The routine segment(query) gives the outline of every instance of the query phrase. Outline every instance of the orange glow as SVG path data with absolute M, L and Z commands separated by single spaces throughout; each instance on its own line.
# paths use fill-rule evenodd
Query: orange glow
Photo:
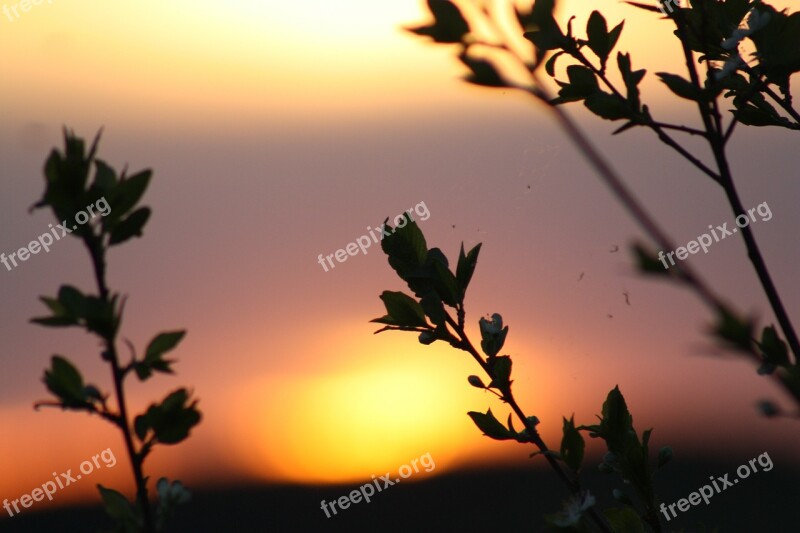
M 466 451 L 452 446 L 454 442 L 467 443 L 478 440 L 465 414 L 473 395 L 464 379 L 453 379 L 453 360 L 436 353 L 402 352 L 396 348 L 361 359 L 358 367 L 329 375 L 275 376 L 254 382 L 241 388 L 247 391 L 241 405 L 253 405 L 254 433 L 248 433 L 240 419 L 233 430 L 242 436 L 234 441 L 246 444 L 247 449 L 240 450 L 247 465 L 261 477 L 298 481 L 335 482 L 363 479 L 371 474 L 395 468 L 430 451 L 437 464 L 437 473 Z

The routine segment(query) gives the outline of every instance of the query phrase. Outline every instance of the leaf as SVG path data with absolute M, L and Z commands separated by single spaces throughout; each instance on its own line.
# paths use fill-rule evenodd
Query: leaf
M 68 285 L 64 285 L 59 288 L 58 299 L 59 301 L 71 317 L 83 318 L 86 314 L 86 309 L 87 305 L 86 298 L 78 289 Z
M 603 420 L 611 431 L 621 433 L 626 432 L 632 429 L 632 417 L 629 412 L 623 395 L 617 386 L 608 393 L 607 398 L 602 407 L 602 416 Z
M 618 25 L 609 33 L 606 21 L 600 11 L 593 11 L 588 20 L 586 29 L 589 47 L 601 61 L 601 71 L 605 71 L 607 60 L 610 53 L 617 41 L 622 30 L 623 22 Z
M 553 14 L 555 6 L 555 0 L 537 0 L 534 4 L 530 15 L 527 21 L 527 26 L 532 26 L 537 29 L 525 32 L 524 37 L 532 42 L 536 49 L 536 62 L 539 66 L 543 58 L 548 50 L 559 49 L 569 42 L 567 37 L 563 34 L 558 25 Z
M 756 46 L 757 56 L 759 60 L 759 69 L 766 75 L 769 82 L 778 85 L 784 94 L 789 94 L 789 86 L 790 76 L 800 70 L 800 11 L 788 15 L 783 11 L 779 12 L 772 6 L 762 3 L 758 3 L 753 7 L 760 19 L 768 16 L 768 23 L 751 34 L 750 38 Z
M 98 159 L 94 161 L 95 165 L 95 171 L 94 184 L 98 189 L 104 193 L 109 193 L 113 191 L 118 181 L 115 170 L 104 161 Z
M 564 461 L 572 470 L 577 472 L 581 467 L 584 455 L 585 442 L 582 436 L 574 424 L 574 414 L 568 421 L 564 416 L 562 429 L 563 435 L 560 450 L 560 454 Z
M 609 38 L 608 55 L 614 49 L 618 41 L 624 26 L 624 21 L 622 21 L 609 32 Z
M 462 242 L 456 270 L 456 278 L 457 284 L 460 290 L 460 296 L 459 300 L 463 302 L 464 297 L 475 270 L 482 243 L 479 243 L 474 247 L 465 255 L 464 250 L 463 242 Z
M 701 90 L 696 87 L 689 81 L 678 75 L 663 72 L 655 73 L 667 86 L 673 93 L 682 98 L 694 101 L 701 101 L 705 99 Z
M 115 245 L 120 244 L 134 237 L 141 237 L 143 228 L 150 216 L 151 212 L 150 208 L 146 207 L 142 207 L 133 212 L 125 219 L 115 224 L 111 232 L 111 236 L 109 241 L 109 245 Z
M 471 74 L 465 77 L 465 80 L 473 84 L 493 88 L 507 87 L 508 86 L 492 61 L 484 59 L 476 58 L 472 57 L 465 53 L 459 55 L 459 59 L 471 70 Z
M 431 322 L 435 325 L 440 326 L 444 326 L 446 322 L 446 314 L 441 299 L 435 291 L 432 291 L 421 298 L 420 303 L 425 315 L 430 318 Z
M 431 37 L 435 42 L 442 43 L 460 43 L 465 35 L 471 30 L 468 23 L 462 14 L 458 6 L 449 0 L 428 0 L 428 7 L 434 17 L 434 25 L 407 28 L 409 31 L 418 35 Z
M 622 54 L 621 52 L 617 54 L 618 66 L 627 90 L 627 99 L 633 111 L 637 113 L 641 111 L 641 106 L 640 102 L 638 86 L 647 71 L 645 70 L 632 71 L 630 54 Z
M 388 257 L 389 264 L 403 280 L 408 281 L 408 277 L 414 273 L 424 264 L 427 254 L 427 244 L 415 221 L 408 219 L 407 214 L 404 214 L 408 222 L 402 227 L 394 228 L 389 236 L 384 237 L 381 242 L 381 247 Z
M 502 392 L 509 390 L 511 383 L 510 377 L 512 368 L 512 359 L 508 356 L 500 356 L 498 357 L 491 357 L 487 363 L 491 372 L 492 381 L 490 382 L 489 387 L 496 388 Z
M 58 355 L 54 355 L 51 360 L 51 369 L 45 371 L 44 382 L 49 391 L 59 398 L 65 408 L 81 408 L 86 406 L 86 392 L 83 379 L 79 371 L 65 358 Z
M 436 276 L 435 283 L 436 290 L 443 302 L 452 307 L 455 307 L 462 302 L 461 293 L 455 275 L 448 269 L 446 265 L 438 261 L 433 264 Z
M 181 329 L 180 331 L 164 332 L 157 335 L 147 346 L 144 359 L 151 362 L 155 360 L 160 359 L 163 354 L 174 349 L 180 341 L 184 338 L 186 331 Z
M 712 330 L 712 334 L 725 341 L 735 348 L 745 352 L 750 353 L 752 349 L 752 344 L 754 324 L 748 319 L 742 319 L 726 308 L 722 308 L 717 311 L 717 323 Z
M 479 429 L 487 436 L 496 440 L 507 440 L 515 438 L 513 434 L 501 423 L 497 420 L 491 411 L 490 408 L 485 414 L 478 412 L 469 412 L 467 413 Z
M 384 303 L 389 317 L 393 320 L 395 325 L 411 328 L 418 327 L 430 327 L 425 318 L 424 310 L 418 302 L 409 296 L 401 292 L 385 291 L 379 296 Z
M 189 404 L 189 394 L 186 389 L 181 388 L 168 395 L 159 405 L 151 405 L 143 416 L 144 420 L 140 423 L 141 427 L 147 427 L 153 430 L 158 441 L 164 444 L 176 444 L 186 439 L 192 427 L 198 424 L 201 418 L 201 414 L 196 408 L 197 400 Z
M 78 323 L 73 319 L 66 317 L 52 316 L 54 317 L 40 317 L 31 319 L 31 323 L 36 323 L 43 326 L 50 327 L 63 327 L 77 325 Z
M 107 514 L 118 522 L 123 523 L 130 523 L 135 524 L 136 518 L 133 507 L 124 495 L 114 489 L 110 489 L 98 484 L 97 486 L 100 493 Z
M 112 193 L 109 194 L 108 201 L 111 211 L 105 219 L 108 223 L 112 224 L 119 220 L 131 210 L 140 201 L 149 185 L 152 175 L 152 171 L 147 169 L 118 182 Z
M 658 260 L 657 256 L 643 245 L 639 243 L 635 243 L 631 246 L 631 250 L 634 254 L 639 272 L 646 274 L 661 275 L 669 276 L 674 272 L 667 269 L 668 264 L 666 260 L 663 262 Z
M 595 93 L 600 91 L 598 83 L 594 73 L 591 69 L 580 65 L 571 65 L 567 67 L 567 74 L 569 79 L 569 83 L 560 82 L 561 88 L 556 103 L 562 103 L 582 100 Z
M 592 112 L 596 115 L 604 119 L 613 121 L 631 117 L 632 113 L 626 102 L 621 98 L 614 94 L 607 93 L 603 91 L 598 91 L 585 98 L 584 105 Z
M 756 343 L 760 349 L 764 360 L 769 363 L 776 366 L 789 366 L 790 362 L 788 354 L 788 349 L 786 343 L 780 339 L 774 326 L 770 326 L 763 329 L 760 342 Z
M 645 533 L 645 528 L 641 519 L 636 511 L 627 505 L 622 508 L 611 508 L 605 509 L 603 513 L 611 526 L 613 531 L 617 532 L 632 533 Z
M 757 106 L 750 103 L 742 103 L 736 102 L 738 105 L 737 109 L 732 110 L 734 117 L 740 122 L 745 125 L 758 127 L 773 126 L 777 126 L 784 127 L 795 130 L 800 129 L 800 127 L 786 118 L 778 114 L 776 110 L 767 102 L 760 102 Z
M 558 58 L 566 52 L 561 51 L 554 54 L 549 58 L 545 64 L 545 70 L 551 77 L 555 77 L 555 69 L 556 63 Z
M 648 11 L 658 13 L 662 13 L 657 7 L 647 4 L 631 1 L 627 1 L 623 2 L 636 7 Z

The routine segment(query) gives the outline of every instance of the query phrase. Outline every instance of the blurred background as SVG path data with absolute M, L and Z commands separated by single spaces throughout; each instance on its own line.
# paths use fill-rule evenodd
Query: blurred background
M 450 48 L 428 44 L 401 29 L 425 21 L 428 14 L 419 0 L 257 1 L 56 0 L 0 13 L 0 69 L 4 72 L 0 108 L 0 252 L 12 253 L 49 229 L 50 212 L 27 212 L 43 191 L 42 165 L 65 125 L 87 139 L 103 128 L 99 157 L 119 169 L 156 171 L 144 202 L 155 210 L 144 236 L 110 253 L 109 283 L 129 297 L 122 335 L 141 349 L 159 331 L 187 328 L 189 334 L 175 353 L 177 374 L 127 386 L 134 413 L 178 387 L 188 384 L 199 398 L 203 419 L 186 443 L 157 449 L 145 465 L 147 474 L 181 479 L 198 493 L 191 516 L 242 516 L 235 530 L 344 528 L 320 511 L 320 499 L 331 499 L 429 452 L 437 468 L 412 476 L 379 504 L 348 509 L 350 531 L 402 515 L 413 505 L 441 517 L 441 529 L 509 512 L 509 527 L 541 523 L 541 513 L 564 496 L 527 448 L 482 437 L 465 412 L 491 409 L 505 420 L 506 408 L 493 396 L 469 386 L 465 378 L 479 370 L 467 355 L 443 345 L 421 346 L 413 334 L 376 334 L 369 320 L 384 314 L 380 291 L 405 289 L 376 245 L 325 272 L 317 258 L 343 248 L 389 217 L 423 203 L 431 215 L 419 224 L 429 242 L 454 259 L 461 245 L 484 244 L 467 300 L 467 322 L 476 338 L 478 318 L 499 311 L 511 329 L 504 351 L 514 356 L 515 393 L 526 411 L 540 417 L 543 439 L 557 447 L 563 415 L 591 424 L 609 390 L 619 384 L 640 431 L 654 426 L 653 449 L 668 444 L 676 451 L 676 468 L 664 470 L 667 502 L 686 496 L 708 479 L 768 451 L 776 467 L 761 480 L 744 483 L 680 523 L 739 524 L 748 516 L 784 516 L 782 481 L 797 492 L 800 426 L 788 419 L 766 420 L 754 408 L 759 399 L 792 406 L 782 392 L 749 364 L 717 350 L 705 334 L 712 317 L 692 294 L 636 275 L 627 247 L 642 235 L 540 105 L 516 93 L 468 86 Z M 48 394 L 40 379 L 52 353 L 67 355 L 89 380 L 105 387 L 109 377 L 93 340 L 78 331 L 45 329 L 28 322 L 45 311 L 37 296 L 54 294 L 62 283 L 91 291 L 90 263 L 78 241 L 70 239 L 0 275 L 0 498 L 13 499 L 110 447 L 119 461 L 12 518 L 0 511 L 0 530 L 53 530 L 27 516 L 97 503 L 96 482 L 133 493 L 123 441 L 109 425 L 87 415 L 31 408 Z M 733 218 L 718 187 L 642 130 L 611 137 L 614 128 L 573 105 L 570 110 L 679 245 Z M 741 127 L 731 143 L 731 161 L 746 208 L 767 202 L 774 218 L 752 225 L 790 315 L 800 317 L 800 286 L 795 282 L 797 210 L 796 140 L 789 131 Z M 592 9 L 601 9 L 611 25 L 626 19 L 618 49 L 631 51 L 634 67 L 649 69 L 641 90 L 655 115 L 694 125 L 693 108 L 665 92 L 653 71 L 683 72 L 669 24 L 619 1 L 562 1 L 558 17 L 582 29 Z M 774 321 L 739 238 L 729 238 L 690 260 L 718 291 L 766 325 Z M 771 507 L 747 508 L 756 497 L 772 503 Z M 591 442 L 589 465 L 603 453 Z M 491 513 L 474 504 L 492 497 Z M 59 528 L 78 520 L 60 513 Z

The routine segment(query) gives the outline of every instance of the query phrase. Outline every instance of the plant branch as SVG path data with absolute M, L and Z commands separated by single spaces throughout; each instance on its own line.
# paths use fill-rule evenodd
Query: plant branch
M 720 183 L 724 189 L 730 205 L 736 217 L 743 214 L 747 216 L 736 189 L 727 159 L 725 147 L 727 133 L 723 134 L 720 127 L 720 120 L 716 96 L 710 104 L 702 99 L 698 101 L 698 107 L 708 134 L 707 138 L 719 169 Z M 800 355 L 800 342 L 768 270 L 751 229 L 749 226 L 742 228 L 742 235 L 748 254 L 767 297 L 796 360 Z M 674 17 L 684 53 L 687 68 L 693 84 L 698 88 L 703 87 L 700 83 L 694 56 L 687 43 L 686 21 L 683 13 L 679 11 Z
M 580 481 L 570 476 L 552 454 L 536 428 L 524 413 L 514 397 L 509 385 L 508 390 L 503 390 L 502 400 L 509 404 L 509 405 L 525 428 L 531 443 L 537 447 L 561 480 L 573 495 L 579 495 L 581 490 Z M 459 348 L 469 353 L 480 365 L 490 379 L 495 379 L 488 364 L 475 348 L 469 339 L 463 327 L 459 326 L 447 312 L 446 319 L 448 323 L 455 331 L 459 344 Z M 601 531 L 611 533 L 612 531 L 602 517 L 591 507 L 588 511 L 589 516 L 596 522 Z
M 105 350 L 104 357 L 111 365 L 114 389 L 119 411 L 119 421 L 118 425 L 122 431 L 126 448 L 131 464 L 136 484 L 137 501 L 142 512 L 145 533 L 155 533 L 155 528 L 149 502 L 146 482 L 143 472 L 143 459 L 137 452 L 131 433 L 123 385 L 124 369 L 120 367 L 119 357 L 115 344 L 115 333 L 111 333 L 108 337 L 104 338 Z M 106 284 L 104 249 L 101 240 L 95 236 L 90 236 L 84 239 L 90 253 L 96 281 L 100 297 L 105 303 L 110 303 L 110 292 Z
M 651 129 L 663 143 L 672 148 L 701 171 L 710 177 L 715 181 L 720 182 L 720 176 L 712 170 L 695 156 L 678 143 L 669 135 L 663 129 L 676 129 L 705 137 L 709 134 L 705 132 L 683 126 L 674 126 L 665 124 L 655 121 L 647 114 L 640 113 L 638 118 L 641 120 L 641 124 Z M 605 73 L 595 67 L 588 58 L 577 49 L 569 54 L 588 68 L 592 70 L 615 95 L 623 100 L 627 100 L 605 74 Z M 532 70 L 531 74 L 534 76 L 537 85 L 542 86 Z

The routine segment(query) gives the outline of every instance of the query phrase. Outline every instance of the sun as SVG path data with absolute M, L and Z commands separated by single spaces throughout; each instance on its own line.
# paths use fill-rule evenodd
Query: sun
M 437 464 L 437 473 L 481 444 L 482 438 L 466 415 L 467 408 L 484 394 L 468 386 L 464 373 L 472 361 L 453 356 L 449 347 L 420 349 L 410 343 L 404 343 L 413 348 L 409 351 L 396 347 L 379 354 L 340 356 L 341 360 L 349 360 L 347 367 L 333 373 L 276 375 L 256 380 L 242 387 L 243 396 L 236 404 L 248 407 L 246 425 L 241 418 L 231 422 L 239 444 L 239 455 L 245 469 L 259 478 L 299 482 L 327 483 L 357 481 L 395 469 L 429 452 Z

